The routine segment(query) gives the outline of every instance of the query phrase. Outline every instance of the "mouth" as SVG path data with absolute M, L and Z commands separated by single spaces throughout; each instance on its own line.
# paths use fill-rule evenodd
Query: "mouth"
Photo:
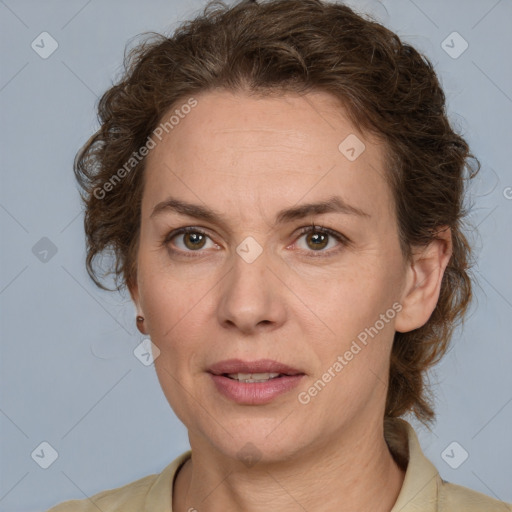
M 266 359 L 262 359 L 254 361 L 245 361 L 238 359 L 230 359 L 213 364 L 207 371 L 214 375 L 227 377 L 242 382 L 264 382 L 273 379 L 290 376 L 305 375 L 302 371 L 274 360 Z
M 267 382 L 267 381 L 286 376 L 286 374 L 268 373 L 248 373 L 226 374 L 225 373 L 221 376 L 227 377 L 233 380 L 237 380 L 238 382 L 251 383 Z
M 244 361 L 237 359 L 233 359 L 219 362 L 213 365 L 207 370 L 218 392 L 230 400 L 242 405 L 261 405 L 268 404 L 279 396 L 287 393 L 298 386 L 305 374 L 300 370 L 273 360 L 265 359 L 254 361 Z

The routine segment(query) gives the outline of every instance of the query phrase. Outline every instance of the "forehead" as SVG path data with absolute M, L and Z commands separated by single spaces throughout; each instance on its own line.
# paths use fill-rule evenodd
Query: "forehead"
M 281 210 L 283 206 L 327 198 L 335 193 L 360 209 L 379 214 L 390 213 L 390 194 L 384 176 L 384 147 L 382 143 L 355 129 L 338 100 L 326 93 L 315 92 L 302 96 L 290 93 L 268 97 L 259 97 L 225 91 L 215 91 L 195 95 L 197 104 L 163 135 L 147 157 L 145 173 L 145 187 L 143 199 L 143 215 L 148 217 L 155 205 L 170 195 L 198 203 L 202 202 L 219 211 L 235 207 L 241 216 L 243 211 L 263 210 L 268 213 Z M 179 101 L 163 121 L 180 107 Z

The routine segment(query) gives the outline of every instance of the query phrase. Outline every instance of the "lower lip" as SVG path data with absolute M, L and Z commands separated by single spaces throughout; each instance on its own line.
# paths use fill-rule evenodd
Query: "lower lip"
M 254 405 L 265 404 L 271 402 L 276 397 L 291 390 L 297 386 L 304 375 L 284 376 L 258 383 L 245 383 L 220 375 L 216 375 L 210 374 L 219 392 L 229 399 L 240 404 Z

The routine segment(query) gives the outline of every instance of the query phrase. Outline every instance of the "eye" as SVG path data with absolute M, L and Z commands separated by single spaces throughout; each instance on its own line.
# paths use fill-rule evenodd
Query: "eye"
M 338 242 L 339 245 L 343 246 L 348 245 L 349 241 L 344 235 L 328 228 L 321 226 L 316 226 L 313 224 L 301 229 L 301 237 L 305 235 L 306 249 L 307 252 L 319 252 L 318 256 L 326 256 L 334 252 L 338 252 L 342 247 L 338 247 L 338 249 L 324 251 L 324 249 L 329 246 L 330 238 Z M 318 255 L 311 255 L 312 256 L 316 256 Z
M 187 226 L 173 231 L 168 234 L 163 241 L 163 245 L 170 246 L 170 242 L 175 238 L 179 241 L 184 245 L 174 244 L 178 247 L 178 251 L 170 247 L 169 250 L 174 253 L 179 253 L 188 256 L 186 253 L 197 252 L 204 249 L 208 238 L 211 241 L 214 247 L 218 247 L 205 232 L 197 228 L 191 226 Z
M 344 235 L 328 228 L 312 224 L 301 229 L 299 239 L 305 235 L 306 249 L 300 249 L 311 254 L 307 256 L 327 256 L 336 253 L 351 242 Z M 162 245 L 167 247 L 173 253 L 193 257 L 193 252 L 200 253 L 202 249 L 207 249 L 207 243 L 209 239 L 212 245 L 209 248 L 220 248 L 217 244 L 213 242 L 207 233 L 200 229 L 192 226 L 188 226 L 171 231 L 162 241 Z M 323 250 L 329 246 L 330 238 L 334 239 L 342 247 L 332 250 Z M 177 243 L 170 244 L 175 239 L 181 242 L 181 246 Z M 171 248 L 173 244 L 177 249 Z

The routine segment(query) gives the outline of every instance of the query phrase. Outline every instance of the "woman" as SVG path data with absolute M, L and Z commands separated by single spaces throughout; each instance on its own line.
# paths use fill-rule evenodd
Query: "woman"
M 86 206 L 87 268 L 95 283 L 102 288 L 93 259 L 109 246 L 115 250 L 118 285 L 127 287 L 136 306 L 138 329 L 150 338 L 158 378 L 171 407 L 188 429 L 191 450 L 178 457 L 161 472 L 83 500 L 63 502 L 50 511 L 231 511 L 290 510 L 355 511 L 503 511 L 511 506 L 479 493 L 444 481 L 421 451 L 415 432 L 402 416 L 410 411 L 427 424 L 434 416 L 424 374 L 445 352 L 454 326 L 463 317 L 472 295 L 468 273 L 470 250 L 462 229 L 464 180 L 473 160 L 466 142 L 452 130 L 445 114 L 444 95 L 430 63 L 386 28 L 357 16 L 349 7 L 312 0 L 275 0 L 263 3 L 244 1 L 228 8 L 214 3 L 202 16 L 183 25 L 171 38 L 160 37 L 132 52 L 124 78 L 102 96 L 99 109 L 102 126 L 78 154 L 75 168 Z

